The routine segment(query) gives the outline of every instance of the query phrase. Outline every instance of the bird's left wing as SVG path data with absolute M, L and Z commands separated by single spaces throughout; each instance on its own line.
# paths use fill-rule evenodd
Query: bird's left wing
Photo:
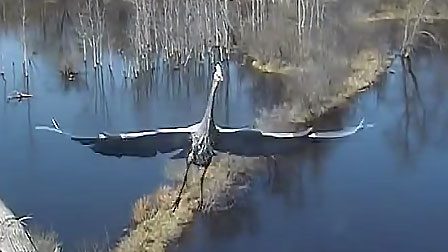
M 309 143 L 317 139 L 335 139 L 347 137 L 353 135 L 362 129 L 374 127 L 374 124 L 364 124 L 364 117 L 357 126 L 347 127 L 340 130 L 314 131 L 311 127 L 299 132 L 289 133 L 264 132 L 258 129 L 244 128 L 225 128 L 217 127 L 218 131 L 214 145 L 214 149 L 220 152 L 243 156 L 269 156 L 279 154 L 283 154 L 296 151 L 305 144 Z
M 362 118 L 360 122 L 359 122 L 357 126 L 346 127 L 340 130 L 334 130 L 326 131 L 314 132 L 308 135 L 308 137 L 315 139 L 334 139 L 346 137 L 353 135 L 359 131 L 366 128 L 370 128 L 374 127 L 374 124 L 365 124 L 365 118 Z
M 81 143 L 83 145 L 87 146 L 95 152 L 102 155 L 120 157 L 124 156 L 139 157 L 153 157 L 157 155 L 157 153 L 169 153 L 180 149 L 189 148 L 191 132 L 197 127 L 196 124 L 188 127 L 180 128 L 168 128 L 153 130 L 134 132 L 126 132 L 117 134 L 101 133 L 93 137 L 88 137 L 76 136 L 62 130 L 53 118 L 53 127 L 43 126 L 37 126 L 36 129 L 41 130 L 45 130 L 55 132 L 64 135 L 69 136 L 71 140 Z
M 286 133 L 264 132 L 260 130 L 248 128 L 225 128 L 217 127 L 218 131 L 217 135 L 215 139 L 214 148 L 216 151 L 226 153 L 243 156 L 269 156 L 295 150 L 304 143 L 309 141 L 307 136 L 312 130 L 312 128 L 308 128 L 302 131 L 291 133 Z

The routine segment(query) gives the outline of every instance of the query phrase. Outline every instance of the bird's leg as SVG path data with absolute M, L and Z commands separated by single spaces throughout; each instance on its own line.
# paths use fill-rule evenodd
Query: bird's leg
M 172 212 L 175 212 L 179 204 L 181 199 L 181 195 L 186 184 L 189 170 L 191 165 L 191 162 L 190 162 L 187 157 L 186 168 L 186 170 L 184 176 L 183 182 L 180 190 L 177 197 L 175 202 L 174 203 L 172 207 Z
M 198 206 L 198 210 L 201 211 L 203 208 L 203 184 L 206 173 L 209 166 L 210 165 L 206 165 L 205 167 L 204 165 L 204 170 L 201 177 L 200 182 L 200 201 Z

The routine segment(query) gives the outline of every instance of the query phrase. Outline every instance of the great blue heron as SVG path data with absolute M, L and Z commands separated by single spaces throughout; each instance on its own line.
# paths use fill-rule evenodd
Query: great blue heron
M 101 133 L 95 137 L 78 137 L 61 130 L 57 122 L 53 119 L 53 127 L 37 126 L 36 129 L 48 130 L 69 136 L 73 140 L 88 146 L 97 153 L 104 155 L 120 157 L 124 156 L 145 157 L 152 157 L 159 153 L 168 153 L 178 150 L 183 150 L 176 157 L 186 157 L 186 168 L 182 184 L 172 208 L 174 212 L 180 203 L 182 193 L 186 183 L 190 166 L 194 164 L 203 170 L 200 180 L 200 198 L 198 209 L 202 209 L 203 203 L 203 182 L 208 168 L 217 152 L 246 156 L 271 156 L 285 151 L 294 149 L 314 138 L 335 138 L 344 137 L 355 133 L 364 127 L 363 119 L 358 126 L 337 131 L 313 132 L 311 127 L 295 133 L 282 133 L 264 132 L 260 130 L 251 128 L 224 128 L 215 124 L 213 114 L 215 97 L 219 84 L 224 80 L 220 63 L 215 65 L 211 91 L 208 98 L 208 102 L 202 121 L 187 127 L 177 128 L 168 128 L 136 132 L 128 132 L 117 134 Z

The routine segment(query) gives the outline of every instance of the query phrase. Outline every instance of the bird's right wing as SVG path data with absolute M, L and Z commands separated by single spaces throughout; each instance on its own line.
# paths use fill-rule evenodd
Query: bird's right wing
M 53 127 L 43 126 L 36 126 L 35 128 L 39 130 L 47 130 L 67 136 L 72 140 L 87 146 L 95 152 L 102 155 L 120 157 L 124 156 L 135 157 L 153 157 L 157 155 L 157 153 L 170 153 L 177 150 L 188 148 L 191 142 L 191 132 L 197 127 L 196 124 L 183 128 L 171 128 L 134 132 L 125 132 L 117 134 L 101 133 L 96 136 L 88 137 L 75 136 L 61 129 L 55 119 L 52 119 Z

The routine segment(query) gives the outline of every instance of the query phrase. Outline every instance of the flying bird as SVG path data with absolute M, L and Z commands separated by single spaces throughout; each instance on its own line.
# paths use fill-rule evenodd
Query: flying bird
M 91 148 L 95 152 L 107 156 L 121 157 L 125 156 L 140 157 L 153 157 L 160 153 L 170 153 L 180 150 L 182 151 L 174 156 L 180 158 L 186 158 L 186 168 L 182 184 L 172 208 L 173 212 L 176 210 L 181 200 L 181 196 L 187 180 L 189 170 L 192 164 L 203 169 L 200 181 L 200 198 L 197 210 L 203 209 L 203 183 L 208 168 L 217 152 L 246 156 L 270 156 L 297 149 L 316 138 L 338 138 L 350 135 L 365 127 L 363 119 L 358 126 L 337 131 L 313 132 L 312 126 L 298 132 L 266 132 L 252 128 L 233 128 L 221 127 L 215 124 L 213 114 L 215 97 L 219 86 L 223 81 L 223 75 L 220 63 L 216 64 L 212 82 L 212 86 L 205 112 L 201 121 L 186 127 L 168 128 L 111 134 L 103 132 L 93 137 L 83 137 L 74 135 L 62 130 L 56 120 L 52 119 L 53 127 L 43 126 L 36 126 L 36 129 L 52 131 L 67 136 L 71 139 Z

